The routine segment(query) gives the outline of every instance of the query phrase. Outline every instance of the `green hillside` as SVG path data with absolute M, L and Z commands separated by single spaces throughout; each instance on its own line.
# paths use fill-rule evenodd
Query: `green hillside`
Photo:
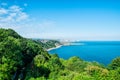
M 0 80 L 120 80 L 120 57 L 114 59 L 108 67 L 104 67 L 104 66 L 96 62 L 89 62 L 79 59 L 81 58 L 75 57 L 71 57 L 70 59 L 66 60 L 59 58 L 57 54 L 52 55 L 48 54 L 48 52 L 44 50 L 41 44 L 37 42 L 30 39 L 27 39 L 22 37 L 13 30 L 11 29 L 2 29 L 1 27 L 0 32 Z
M 50 48 L 56 47 L 62 45 L 62 43 L 56 40 L 51 40 L 39 39 L 35 39 L 34 41 L 38 42 L 42 47 L 42 48 L 46 50 Z

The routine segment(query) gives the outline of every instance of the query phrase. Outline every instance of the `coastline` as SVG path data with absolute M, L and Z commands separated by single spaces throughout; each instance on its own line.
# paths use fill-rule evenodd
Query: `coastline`
M 58 45 L 58 46 L 51 48 L 47 49 L 47 51 L 53 50 L 59 48 L 63 46 L 67 46 L 71 45 L 67 43 L 67 44 Z
M 64 45 L 60 45 L 52 48 L 47 49 L 47 51 L 53 50 L 59 48 L 63 46 Z
M 47 49 L 45 50 L 48 51 L 53 50 L 61 47 L 64 46 L 77 45 L 84 45 L 84 43 L 77 44 L 79 43 L 76 44 L 74 43 L 75 44 L 71 43 L 64 43 L 61 45 L 59 45 L 55 47 Z
M 53 50 L 59 48 L 63 46 L 68 46 L 73 44 L 70 43 L 62 43 L 62 44 L 52 48 L 47 49 L 47 51 Z

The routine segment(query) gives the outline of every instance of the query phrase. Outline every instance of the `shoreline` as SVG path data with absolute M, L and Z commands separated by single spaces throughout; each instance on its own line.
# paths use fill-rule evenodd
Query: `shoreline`
M 59 48 L 63 46 L 64 45 L 60 45 L 52 48 L 47 49 L 47 51 L 53 50 Z
M 62 43 L 62 44 L 52 48 L 47 49 L 46 51 L 54 50 L 55 49 L 59 48 L 63 46 L 67 46 L 71 44 L 69 43 Z
M 77 44 L 66 43 L 66 44 L 61 45 L 51 48 L 45 50 L 48 51 L 56 49 L 61 47 L 64 46 L 77 45 L 85 45 L 83 43 Z

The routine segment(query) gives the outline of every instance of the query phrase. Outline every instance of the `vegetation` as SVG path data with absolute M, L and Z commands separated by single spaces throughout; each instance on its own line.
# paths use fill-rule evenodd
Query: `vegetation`
M 50 48 L 56 47 L 60 45 L 62 45 L 62 43 L 56 40 L 47 40 L 35 39 L 34 41 L 38 43 L 42 46 L 42 48 L 46 50 Z
M 78 57 L 71 57 L 70 59 L 66 60 L 59 58 L 57 54 L 50 55 L 48 52 L 43 49 L 43 43 L 42 45 L 39 43 L 35 41 L 28 39 L 24 38 L 19 35 L 14 31 L 10 29 L 0 29 L 0 80 L 41 80 L 120 80 L 120 57 L 116 58 L 112 61 L 108 67 L 105 67 L 100 64 L 96 62 L 88 62 L 83 60 Z

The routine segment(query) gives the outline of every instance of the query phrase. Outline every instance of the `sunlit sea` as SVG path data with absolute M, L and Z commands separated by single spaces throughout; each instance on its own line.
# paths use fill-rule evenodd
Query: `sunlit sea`
M 59 47 L 61 48 L 54 49 L 48 52 L 52 54 L 57 53 L 59 57 L 64 59 L 68 59 L 73 56 L 77 56 L 84 60 L 89 61 L 95 61 L 105 65 L 108 65 L 112 60 L 113 59 L 119 56 L 120 56 L 120 41 L 83 41 L 79 42 L 74 42 L 70 44 L 72 45 L 65 46 Z

